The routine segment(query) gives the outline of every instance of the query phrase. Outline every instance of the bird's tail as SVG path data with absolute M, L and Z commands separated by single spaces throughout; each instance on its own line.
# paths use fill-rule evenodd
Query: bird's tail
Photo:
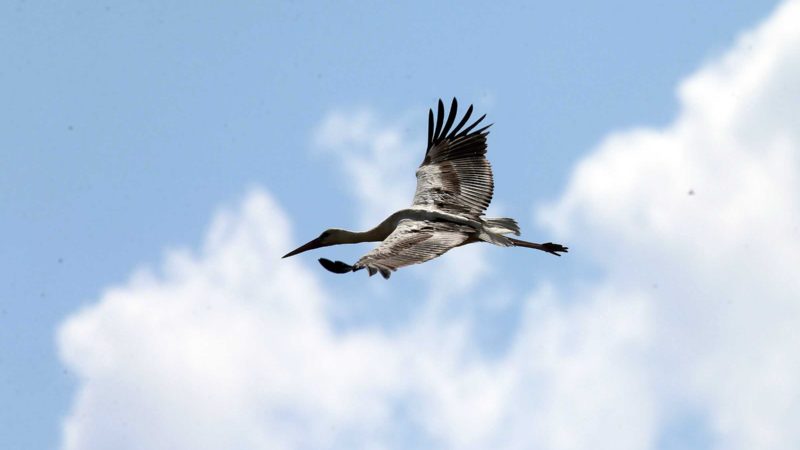
M 508 238 L 514 246 L 521 247 L 530 248 L 539 250 L 558 256 L 562 256 L 558 253 L 560 252 L 564 253 L 568 252 L 568 248 L 559 244 L 550 243 L 550 242 L 542 244 L 534 243 L 521 240 L 513 238 Z
M 519 226 L 515 220 L 511 218 L 484 218 L 483 220 L 485 225 L 491 232 L 499 234 L 513 234 L 519 236 L 520 234 L 520 230 Z

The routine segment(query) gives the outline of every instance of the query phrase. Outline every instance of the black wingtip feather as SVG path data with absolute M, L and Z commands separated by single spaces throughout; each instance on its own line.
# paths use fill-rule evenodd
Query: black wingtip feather
M 428 124 L 428 148 L 432 147 L 433 143 L 433 113 L 432 109 L 429 109 Z
M 438 135 L 438 140 L 445 138 L 448 134 L 451 127 L 455 119 L 457 111 L 457 101 L 455 96 L 452 101 L 450 110 L 448 116 L 447 120 L 439 136 Z
M 483 120 L 486 116 L 485 114 L 484 114 L 476 121 L 461 132 L 457 137 L 460 137 L 465 136 Z
M 436 120 L 436 128 L 433 137 L 434 142 L 438 141 L 442 127 L 444 119 L 444 105 L 441 99 L 439 99 L 438 104 L 438 112 Z
M 470 105 L 461 121 L 458 124 L 452 131 L 449 136 L 446 137 L 450 138 L 453 138 L 466 123 L 469 119 L 473 111 L 473 105 Z
M 488 131 L 485 131 L 493 125 L 493 123 L 491 124 L 489 124 L 479 129 L 474 131 L 473 134 L 477 134 L 484 133 L 488 135 Z

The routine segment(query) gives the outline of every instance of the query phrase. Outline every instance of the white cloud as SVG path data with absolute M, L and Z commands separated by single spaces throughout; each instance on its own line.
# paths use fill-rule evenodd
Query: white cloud
M 581 309 L 561 311 L 550 293 L 531 297 L 521 328 L 527 330 L 514 344 L 507 357 L 491 363 L 475 350 L 470 336 L 474 327 L 485 325 L 478 317 L 443 317 L 438 309 L 424 309 L 407 328 L 392 332 L 369 327 L 335 331 L 326 315 L 332 301 L 312 274 L 296 261 L 277 258 L 291 242 L 288 220 L 269 194 L 256 190 L 248 195 L 239 209 L 216 215 L 201 252 L 173 251 L 158 273 L 142 269 L 127 284 L 107 290 L 98 302 L 67 319 L 58 332 L 63 361 L 80 377 L 80 388 L 64 428 L 65 449 L 124 448 L 403 448 L 397 436 L 420 436 L 433 447 L 481 448 L 496 445 L 525 448 L 531 423 L 544 423 L 547 418 L 563 426 L 557 432 L 542 428 L 542 443 L 564 440 L 586 444 L 604 434 L 598 426 L 565 436 L 566 430 L 586 419 L 598 405 L 563 407 L 559 393 L 574 393 L 572 382 L 588 391 L 601 381 L 612 399 L 639 387 L 638 375 L 619 376 L 627 365 L 621 358 L 641 332 L 622 326 L 609 331 L 604 323 Z M 463 295 L 468 288 L 449 290 L 433 286 L 430 303 L 435 304 L 450 295 Z M 595 359 L 591 366 L 580 366 L 580 360 L 594 352 L 597 345 L 617 354 Z M 612 438 L 608 448 L 633 448 Z M 637 317 L 639 306 L 629 311 Z
M 388 411 L 381 393 L 397 374 L 378 339 L 368 339 L 358 333 L 337 337 L 323 316 L 326 297 L 315 278 L 301 264 L 278 257 L 290 242 L 289 222 L 267 193 L 256 191 L 249 195 L 239 211 L 218 214 L 200 256 L 179 252 L 169 255 L 159 276 L 144 271 L 125 285 L 107 291 L 98 303 L 70 318 L 60 330 L 59 339 L 63 360 L 81 376 L 81 387 L 65 427 L 64 447 L 70 449 L 99 448 L 265 448 L 320 447 L 332 429 L 349 427 L 366 431 Z
M 239 209 L 218 214 L 198 255 L 179 250 L 168 255 L 160 273 L 142 270 L 124 285 L 107 290 L 98 302 L 70 317 L 58 331 L 62 360 L 80 377 L 80 388 L 64 428 L 65 449 L 126 448 L 402 448 L 397 436 L 422 436 L 433 447 L 484 448 L 488 446 L 527 447 L 531 427 L 539 423 L 539 440 L 558 449 L 576 443 L 588 445 L 602 435 L 610 448 L 633 448 L 650 427 L 635 409 L 620 408 L 616 417 L 623 417 L 640 430 L 622 440 L 610 438 L 599 424 L 588 428 L 583 423 L 604 403 L 586 404 L 579 399 L 602 383 L 605 399 L 616 400 L 632 392 L 646 402 L 646 389 L 638 372 L 629 370 L 628 356 L 640 353 L 640 343 L 648 340 L 635 318 L 643 314 L 641 301 L 622 302 L 611 329 L 592 308 L 561 309 L 549 291 L 530 298 L 522 323 L 523 331 L 506 356 L 495 362 L 485 360 L 472 344 L 471 330 L 484 324 L 475 317 L 445 317 L 426 309 L 406 328 L 394 332 L 369 327 L 334 330 L 326 313 L 332 301 L 312 274 L 296 261 L 278 259 L 292 239 L 287 218 L 269 194 L 256 190 L 248 195 Z M 578 433 L 569 431 L 574 425 L 583 429 Z
M 647 287 L 656 284 L 648 296 L 659 319 L 654 325 L 659 337 L 655 350 L 664 355 L 661 363 L 671 374 L 671 390 L 663 393 L 662 404 L 668 404 L 672 395 L 688 398 L 704 411 L 719 448 L 798 448 L 800 440 L 800 354 L 800 278 L 796 277 L 800 261 L 800 171 L 800 132 L 796 117 L 800 102 L 800 2 L 788 2 L 758 28 L 743 35 L 732 50 L 687 79 L 680 86 L 681 111 L 674 123 L 664 129 L 640 129 L 613 134 L 577 166 L 563 196 L 551 207 L 542 209 L 539 215 L 576 248 L 586 249 L 607 273 L 610 285 Z
M 473 301 L 476 292 L 501 290 L 505 282 L 488 280 L 482 247 L 457 250 L 430 264 L 447 283 L 430 283 L 424 305 L 404 325 L 388 330 L 375 326 L 334 327 L 331 312 L 339 302 L 317 278 L 325 272 L 279 256 L 295 243 L 287 216 L 267 191 L 249 192 L 239 208 L 216 215 L 200 252 L 171 251 L 158 271 L 142 270 L 66 320 L 57 333 L 62 359 L 78 376 L 81 383 L 64 426 L 63 447 L 69 450 L 111 448 L 453 448 L 634 449 L 657 448 L 675 415 L 699 414 L 716 448 L 796 448 L 800 440 L 796 426 L 800 418 L 800 308 L 797 272 L 800 243 L 797 171 L 800 139 L 791 114 L 800 106 L 800 30 L 800 5 L 791 1 L 719 59 L 711 62 L 680 86 L 682 110 L 672 125 L 660 130 L 642 129 L 613 134 L 577 166 L 563 196 L 540 214 L 573 248 L 592 256 L 605 275 L 598 283 L 576 280 L 563 291 L 544 286 L 522 299 L 520 315 L 505 352 L 488 357 L 474 344 L 478 329 L 497 325 L 475 310 L 446 311 L 442 304 Z M 370 226 L 391 209 L 407 205 L 413 192 L 413 171 L 420 147 L 405 143 L 401 126 L 382 123 L 367 113 L 330 115 L 316 133 L 316 143 L 334 154 L 352 183 L 364 226 Z M 465 264 L 471 277 L 457 279 Z

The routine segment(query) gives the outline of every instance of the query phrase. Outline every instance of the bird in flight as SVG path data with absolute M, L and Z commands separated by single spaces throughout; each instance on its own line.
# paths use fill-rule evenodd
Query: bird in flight
M 512 234 L 519 236 L 520 230 L 516 220 L 509 218 L 488 218 L 483 215 L 493 196 L 494 181 L 490 164 L 486 158 L 488 129 L 491 125 L 475 128 L 485 119 L 485 114 L 466 127 L 473 111 L 473 105 L 469 107 L 461 120 L 453 127 L 457 114 L 457 102 L 454 97 L 446 121 L 444 103 L 439 99 L 436 117 L 429 109 L 427 147 L 424 159 L 416 172 L 417 184 L 411 207 L 397 211 L 369 231 L 357 232 L 340 229 L 328 229 L 315 239 L 286 254 L 283 259 L 309 250 L 332 245 L 366 242 L 382 242 L 352 265 L 322 258 L 318 261 L 327 270 L 340 274 L 367 269 L 370 276 L 379 273 L 386 279 L 398 268 L 431 260 L 458 246 L 480 242 L 485 242 L 504 247 L 524 247 L 543 251 L 557 256 L 568 251 L 567 247 L 549 242 L 541 244 L 516 239 L 507 235 Z

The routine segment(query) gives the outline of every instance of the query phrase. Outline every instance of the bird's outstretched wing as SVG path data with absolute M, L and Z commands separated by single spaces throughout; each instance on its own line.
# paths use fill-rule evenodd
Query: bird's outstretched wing
M 417 185 L 413 201 L 413 206 L 435 209 L 476 218 L 483 214 L 492 199 L 494 183 L 490 164 L 485 156 L 487 149 L 486 138 L 490 124 L 478 129 L 474 128 L 484 119 L 485 115 L 465 128 L 473 109 L 471 104 L 457 125 L 453 127 L 457 112 L 457 102 L 454 97 L 446 122 L 444 118 L 445 112 L 443 102 L 439 100 L 435 126 L 433 110 L 429 110 L 428 143 L 425 158 L 416 173 Z
M 437 257 L 451 249 L 464 243 L 474 231 L 471 227 L 453 223 L 410 220 L 406 219 L 401 221 L 393 232 L 377 247 L 368 253 L 353 265 L 354 271 L 365 267 L 372 276 L 379 271 L 383 277 L 388 279 L 392 271 L 402 267 L 427 261 Z

